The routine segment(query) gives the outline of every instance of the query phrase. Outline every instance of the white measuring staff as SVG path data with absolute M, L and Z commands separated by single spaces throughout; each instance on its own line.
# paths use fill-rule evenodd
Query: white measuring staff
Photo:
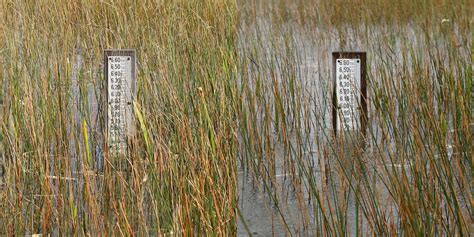
M 128 123 L 132 120 L 133 112 L 131 104 L 132 104 L 132 58 L 131 56 L 107 56 L 108 64 L 108 121 L 107 125 L 108 131 L 108 142 L 111 154 L 125 154 L 127 150 Z
M 337 130 L 357 130 L 360 128 L 359 113 L 360 98 L 361 70 L 361 63 L 360 59 L 345 59 L 341 58 L 336 60 L 336 83 L 337 105 L 339 109 L 337 116 Z

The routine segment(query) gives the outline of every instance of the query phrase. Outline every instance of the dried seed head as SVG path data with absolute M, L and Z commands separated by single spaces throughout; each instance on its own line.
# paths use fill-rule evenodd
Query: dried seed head
M 197 90 L 198 90 L 198 94 L 200 97 L 204 97 L 204 93 L 202 87 L 198 87 Z

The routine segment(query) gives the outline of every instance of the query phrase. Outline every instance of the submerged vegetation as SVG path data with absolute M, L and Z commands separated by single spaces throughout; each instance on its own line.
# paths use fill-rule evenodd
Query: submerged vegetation
M 469 235 L 473 230 L 473 210 L 472 151 L 474 123 L 472 116 L 473 3 L 467 0 L 353 0 L 349 1 L 293 0 L 260 1 L 232 0 L 96 1 L 24 1 L 2 0 L 0 4 L 0 116 L 0 162 L 5 166 L 0 182 L 0 235 L 46 234 L 113 235 L 230 235 L 259 233 L 281 235 Z M 103 49 L 132 48 L 137 52 L 137 93 L 134 103 L 137 133 L 131 142 L 128 158 L 109 157 L 102 136 Z M 353 132 L 335 138 L 331 129 L 332 51 L 367 51 L 369 125 L 365 138 Z M 261 209 L 247 209 L 245 190 L 263 195 Z M 251 214 L 267 208 L 270 224 L 258 231 Z

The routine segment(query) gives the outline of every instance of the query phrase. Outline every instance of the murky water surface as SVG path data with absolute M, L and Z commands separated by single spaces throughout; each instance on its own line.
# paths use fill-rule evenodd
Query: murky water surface
M 283 236 L 287 235 L 312 236 L 321 233 L 321 213 L 318 201 L 328 210 L 334 209 L 334 202 L 329 200 L 347 200 L 345 212 L 348 235 L 352 235 L 358 231 L 365 233 L 370 229 L 362 213 L 362 207 L 358 206 L 354 196 L 355 189 L 348 188 L 346 183 L 341 182 L 340 172 L 336 172 L 334 168 L 338 166 L 330 156 L 323 157 L 321 147 L 330 142 L 331 126 L 330 112 L 331 96 L 330 90 L 332 81 L 331 72 L 331 52 L 345 50 L 356 51 L 366 51 L 370 55 L 379 55 L 375 57 L 369 56 L 368 71 L 373 71 L 381 53 L 356 36 L 356 32 L 348 32 L 346 45 L 341 46 L 339 33 L 331 29 L 298 30 L 296 26 L 288 23 L 280 35 L 275 36 L 271 28 L 271 24 L 263 18 L 253 25 L 243 25 L 239 33 L 238 48 L 241 59 L 251 59 L 252 63 L 249 67 L 249 75 L 241 75 L 241 80 L 253 80 L 256 74 L 252 74 L 252 70 L 259 70 L 258 74 L 262 72 L 261 68 L 276 68 L 276 74 L 262 78 L 269 83 L 275 77 L 279 82 L 287 80 L 286 76 L 292 74 L 302 93 L 302 100 L 307 101 L 305 119 L 302 123 L 309 123 L 310 129 L 298 135 L 289 133 L 287 137 L 297 152 L 280 143 L 277 137 L 271 138 L 275 160 L 273 175 L 269 170 L 268 163 L 261 164 L 274 182 L 272 186 L 260 179 L 255 179 L 251 169 L 241 163 L 253 155 L 245 154 L 243 147 L 239 156 L 238 181 L 239 208 L 241 216 L 238 221 L 238 236 L 252 235 L 257 236 Z M 100 133 L 99 120 L 99 87 L 92 84 L 85 85 L 85 92 L 80 91 L 80 75 L 83 61 L 80 49 L 74 61 L 70 81 L 73 89 L 70 103 L 73 107 L 75 128 L 81 128 L 81 111 L 89 110 L 88 127 L 95 137 Z M 380 177 L 375 177 L 372 188 L 379 194 L 378 200 L 385 204 L 382 210 L 388 221 L 392 221 L 396 224 L 397 215 L 396 208 Z M 380 164 L 371 164 L 370 157 L 375 154 L 382 155 L 386 151 L 374 151 L 369 143 L 366 156 L 369 166 L 373 169 L 366 171 L 374 175 Z M 298 62 L 287 75 L 283 73 L 286 69 L 285 61 L 289 57 Z M 96 144 L 96 163 L 100 171 L 102 165 L 101 144 Z M 293 160 L 298 156 L 305 169 L 288 165 L 288 160 Z M 72 157 L 73 175 L 81 172 L 76 157 Z M 407 28 L 403 37 L 415 37 L 415 29 Z M 375 31 L 374 36 L 380 37 L 385 34 L 382 28 L 373 27 Z M 403 50 L 400 41 L 394 40 L 395 52 Z M 80 105 L 76 101 L 84 101 L 80 96 L 87 96 L 89 105 Z M 78 181 L 75 187 L 77 193 L 81 193 L 82 182 Z M 395 164 L 396 168 L 401 169 L 410 164 Z M 298 122 L 298 118 L 294 118 L 288 115 L 288 121 Z M 71 147 L 83 148 L 72 141 Z M 314 200 L 315 195 L 327 200 Z M 268 100 L 272 100 L 272 93 L 268 93 Z M 412 46 L 416 47 L 419 42 L 415 40 Z M 372 126 L 377 127 L 377 121 L 373 121 Z M 387 58 L 394 52 L 386 52 Z M 2 158 L 2 150 L 0 146 L 0 158 Z M 78 195 L 77 203 L 82 203 Z M 262 116 L 257 120 L 265 120 Z M 73 179 L 81 176 L 76 174 Z
M 321 233 L 321 209 L 314 197 L 319 196 L 326 199 L 322 201 L 325 210 L 335 210 L 334 200 L 346 200 L 344 214 L 346 234 L 351 236 L 357 233 L 370 233 L 369 225 L 362 212 L 362 207 L 357 205 L 354 194 L 359 189 L 346 186 L 357 186 L 356 182 L 340 182 L 345 179 L 337 169 L 334 157 L 322 157 L 321 144 L 331 143 L 331 119 L 330 115 L 332 74 L 331 55 L 332 51 L 366 51 L 368 55 L 367 69 L 372 77 L 377 64 L 382 60 L 395 57 L 402 60 L 399 54 L 404 48 L 403 41 L 412 38 L 410 47 L 424 47 L 417 37 L 417 29 L 407 26 L 404 34 L 393 38 L 391 50 L 381 47 L 376 48 L 377 42 L 385 37 L 392 37 L 385 28 L 373 26 L 373 43 L 359 37 L 356 29 L 352 32 L 345 32 L 346 43 L 341 43 L 340 33 L 330 29 L 305 29 L 289 23 L 278 33 L 274 32 L 270 22 L 262 19 L 250 25 L 243 25 L 239 33 L 238 49 L 241 60 L 250 58 L 251 64 L 246 75 L 241 75 L 241 82 L 255 80 L 263 75 L 263 80 L 270 82 L 275 78 L 280 82 L 289 81 L 288 75 L 294 75 L 294 79 L 301 90 L 303 101 L 307 101 L 306 110 L 311 112 L 306 114 L 306 120 L 301 123 L 310 122 L 310 129 L 302 132 L 299 137 L 294 134 L 288 134 L 290 141 L 300 152 L 291 156 L 291 149 L 278 142 L 278 137 L 272 138 L 275 161 L 275 173 L 270 175 L 274 180 L 274 186 L 269 186 L 260 179 L 255 179 L 251 169 L 242 163 L 253 154 L 240 153 L 238 173 L 239 207 L 241 214 L 238 223 L 238 236 L 252 235 L 257 236 L 283 236 L 287 235 L 312 236 Z M 361 190 L 361 192 L 375 191 L 380 205 L 380 217 L 393 224 L 396 229 L 398 219 L 396 206 L 384 184 L 384 178 L 378 176 L 377 169 L 381 169 L 382 164 L 375 164 L 370 158 L 374 156 L 385 156 L 385 150 L 378 150 L 369 144 L 365 154 L 369 176 L 374 178 L 369 190 Z M 300 158 L 295 163 L 304 162 L 306 169 L 290 168 L 286 160 Z M 288 66 L 284 63 L 289 57 L 297 63 L 290 74 L 284 74 Z M 378 141 L 382 136 L 378 128 L 378 121 L 374 120 L 370 122 L 376 137 Z M 409 169 L 409 164 L 402 163 L 388 165 L 395 170 Z M 256 160 L 255 165 L 261 163 L 268 175 L 272 172 L 270 164 Z M 265 77 L 265 68 L 273 68 L 274 73 Z M 260 121 L 266 120 L 262 116 L 256 118 Z M 390 149 L 393 144 L 389 142 L 386 149 Z M 289 121 L 299 119 L 288 116 Z M 258 116 L 264 114 L 263 108 Z M 453 151 L 448 149 L 448 156 Z M 352 155 L 346 155 L 347 160 Z M 273 99 L 270 94 L 269 101 Z M 299 179 L 292 176 L 303 177 Z

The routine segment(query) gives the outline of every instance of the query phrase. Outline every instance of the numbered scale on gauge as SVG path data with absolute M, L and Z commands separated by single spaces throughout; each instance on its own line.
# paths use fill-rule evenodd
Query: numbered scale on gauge
M 337 109 L 338 107 L 337 116 L 337 126 L 338 130 L 356 130 L 360 128 L 359 113 L 360 98 L 361 70 L 361 63 L 360 59 L 345 59 L 341 58 L 336 60 L 336 85 Z
M 131 93 L 132 81 L 132 61 L 130 56 L 107 56 L 108 72 L 108 128 L 108 142 L 111 153 L 124 154 L 127 150 L 127 122 L 131 114 L 131 101 L 132 97 Z

